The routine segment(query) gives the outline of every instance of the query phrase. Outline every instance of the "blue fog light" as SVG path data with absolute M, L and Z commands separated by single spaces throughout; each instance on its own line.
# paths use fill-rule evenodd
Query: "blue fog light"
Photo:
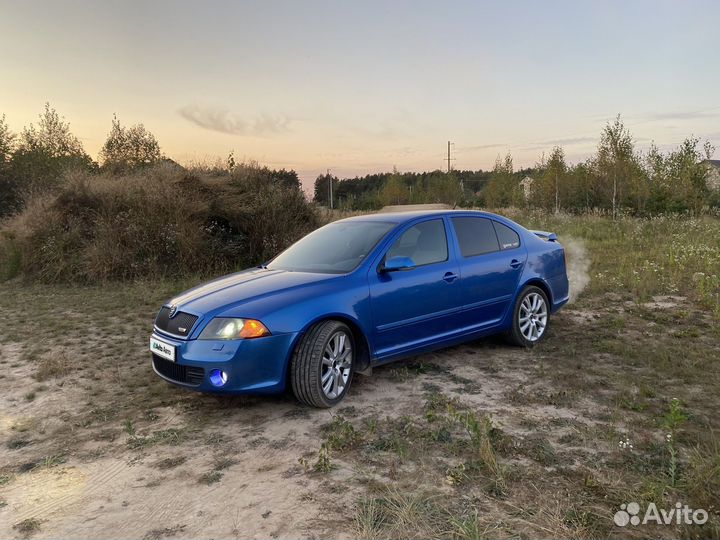
M 209 379 L 212 385 L 218 387 L 224 386 L 227 382 L 228 376 L 225 372 L 219 369 L 214 369 L 210 372 Z

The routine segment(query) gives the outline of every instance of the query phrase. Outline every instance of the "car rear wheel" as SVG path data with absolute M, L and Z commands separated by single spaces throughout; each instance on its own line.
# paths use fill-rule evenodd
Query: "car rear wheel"
M 542 339 L 546 334 L 549 321 L 549 304 L 547 296 L 543 290 L 535 286 L 528 286 L 522 291 L 517 300 L 514 309 L 512 326 L 509 335 L 510 341 L 518 346 L 532 347 Z
M 308 405 L 321 408 L 329 408 L 340 402 L 348 391 L 353 378 L 354 346 L 353 334 L 348 326 L 338 321 L 324 321 L 311 328 L 302 338 L 294 352 L 290 368 L 290 376 L 293 392 L 299 401 Z

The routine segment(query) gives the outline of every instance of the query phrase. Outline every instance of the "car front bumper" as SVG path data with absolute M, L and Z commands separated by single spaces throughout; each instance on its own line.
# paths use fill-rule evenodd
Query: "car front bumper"
M 152 353 L 152 367 L 157 375 L 171 383 L 204 392 L 229 393 L 279 393 L 285 389 L 287 366 L 297 333 L 282 334 L 247 340 L 177 340 L 155 330 L 152 337 L 173 346 L 175 350 L 175 361 L 166 360 Z M 227 373 L 227 381 L 221 388 L 210 383 L 210 374 L 215 368 Z

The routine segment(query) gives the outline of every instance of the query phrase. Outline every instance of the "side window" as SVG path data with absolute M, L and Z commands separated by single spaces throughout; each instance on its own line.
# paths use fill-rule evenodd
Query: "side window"
M 498 222 L 493 222 L 497 235 L 501 250 L 513 249 L 520 246 L 520 239 L 518 234 L 510 228 Z
M 485 218 L 467 217 L 453 217 L 452 221 L 459 242 L 461 253 L 463 257 L 471 257 L 477 255 L 499 251 L 499 246 L 497 237 L 491 220 Z
M 385 260 L 398 256 L 410 257 L 416 266 L 420 266 L 448 260 L 448 249 L 445 229 L 442 218 L 424 222 L 407 229 L 388 251 Z

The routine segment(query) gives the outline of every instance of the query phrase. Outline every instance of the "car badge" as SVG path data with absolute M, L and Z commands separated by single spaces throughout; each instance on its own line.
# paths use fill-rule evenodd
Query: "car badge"
M 172 305 L 171 307 L 170 305 L 169 318 L 173 318 L 176 315 L 177 311 L 177 307 L 176 305 Z

